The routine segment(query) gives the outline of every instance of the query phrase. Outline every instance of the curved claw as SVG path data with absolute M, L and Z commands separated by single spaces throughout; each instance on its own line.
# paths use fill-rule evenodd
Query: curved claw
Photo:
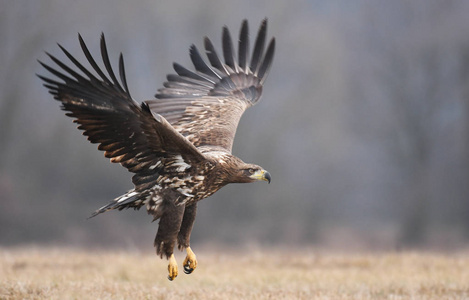
M 189 246 L 186 248 L 187 254 L 187 255 L 183 263 L 184 269 L 184 273 L 186 274 L 190 274 L 196 269 L 197 265 L 197 261 L 196 256 Z
M 187 274 L 191 274 L 194 270 L 194 268 L 191 268 L 189 263 L 185 265 L 184 266 L 184 273 Z

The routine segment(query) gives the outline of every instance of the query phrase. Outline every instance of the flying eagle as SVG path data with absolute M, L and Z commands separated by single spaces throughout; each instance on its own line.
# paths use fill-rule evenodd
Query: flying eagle
M 122 53 L 119 58 L 119 82 L 111 66 L 104 37 L 99 41 L 105 72 L 98 65 L 79 34 L 79 42 L 86 58 L 97 76 L 84 66 L 59 44 L 65 55 L 82 74 L 72 69 L 51 54 L 46 53 L 59 68 L 55 69 L 39 61 L 41 65 L 61 81 L 38 75 L 55 99 L 61 102 L 63 110 L 67 111 L 66 115 L 73 118 L 90 142 L 99 144 L 98 149 L 104 151 L 104 155 L 114 163 L 119 163 L 133 173 L 133 189 L 94 212 L 91 217 L 113 209 L 145 208 L 159 224 L 154 243 L 157 255 L 169 259 L 169 279 L 173 280 L 178 274 L 177 264 L 173 252 L 176 242 L 180 250 L 186 249 L 187 255 L 183 263 L 185 273 L 190 274 L 197 266 L 196 257 L 190 247 L 190 236 L 195 218 L 198 201 L 208 197 L 229 183 L 246 183 L 262 180 L 271 182 L 271 175 L 259 165 L 246 163 L 231 153 L 233 141 L 238 123 L 245 110 L 259 101 L 262 92 L 262 88 L 274 56 L 275 38 L 271 39 L 265 52 L 267 20 L 263 20 L 258 31 L 252 55 L 249 61 L 249 43 L 248 22 L 244 20 L 240 29 L 237 60 L 229 31 L 225 25 L 222 35 L 223 62 L 209 39 L 205 37 L 204 44 L 209 64 L 202 57 L 195 45 L 190 46 L 190 57 L 196 71 L 192 71 L 176 63 L 172 64 L 176 73 L 168 75 L 163 88 L 158 89 L 155 99 L 137 103 L 131 96 L 127 85 Z

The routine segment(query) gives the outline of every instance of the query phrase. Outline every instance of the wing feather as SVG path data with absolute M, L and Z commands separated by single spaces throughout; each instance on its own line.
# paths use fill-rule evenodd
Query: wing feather
M 240 68 L 243 72 L 247 72 L 246 66 L 247 66 L 248 55 L 249 47 L 249 32 L 247 19 L 242 22 L 242 26 L 241 28 L 239 37 L 238 56 L 238 63 Z
M 227 27 L 223 27 L 222 39 L 223 45 L 223 53 L 226 65 L 236 72 L 237 70 L 237 66 L 235 62 L 234 51 L 232 40 L 230 33 Z
M 210 147 L 231 152 L 233 141 L 238 123 L 245 110 L 256 103 L 260 98 L 262 91 L 262 86 L 268 73 L 273 60 L 275 45 L 275 38 L 271 40 L 264 55 L 264 48 L 267 32 L 267 22 L 265 18 L 259 27 L 250 63 L 249 60 L 249 37 L 248 22 L 244 20 L 240 29 L 238 48 L 238 58 L 237 62 L 230 33 L 227 27 L 223 28 L 222 37 L 223 63 L 210 40 L 206 36 L 204 44 L 209 64 L 204 61 L 195 45 L 190 46 L 190 55 L 195 71 L 190 70 L 176 63 L 173 66 L 177 74 L 171 74 L 167 76 L 167 81 L 154 97 L 158 99 L 146 101 L 149 108 L 165 117 L 172 126 L 197 147 Z
M 113 85 L 118 91 L 122 93 L 126 93 L 118 81 L 113 71 L 109 58 L 104 35 L 102 32 L 101 36 L 100 45 L 101 53 L 105 68 L 106 68 L 107 72 L 111 78 Z
M 265 40 L 266 36 L 267 24 L 267 19 L 264 19 L 261 24 L 256 38 L 255 44 L 251 61 L 250 65 L 250 69 L 252 70 L 254 74 L 257 74 L 258 66 L 260 61 L 261 61 L 264 49 Z
M 265 77 L 264 77 L 267 73 L 271 66 L 272 61 L 274 56 L 275 46 L 275 39 L 273 38 L 269 44 L 269 45 L 262 63 L 260 66 L 257 76 L 261 79 L 261 84 L 265 81 Z
M 125 73 L 124 61 L 122 53 L 120 53 L 119 60 L 119 70 L 121 81 L 124 86 L 124 90 L 129 98 L 131 98 L 130 93 L 128 87 L 126 78 Z

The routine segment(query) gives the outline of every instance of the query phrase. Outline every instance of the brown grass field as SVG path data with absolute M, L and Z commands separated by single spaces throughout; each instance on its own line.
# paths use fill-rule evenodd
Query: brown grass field
M 469 299 L 469 252 L 445 253 L 411 252 L 352 254 L 329 253 L 323 250 L 297 249 L 294 253 L 284 250 L 269 250 L 223 251 L 202 249 L 197 250 L 199 266 L 191 275 L 183 274 L 181 265 L 184 255 L 178 252 L 179 275 L 173 283 L 166 279 L 167 262 L 150 253 L 99 250 L 92 251 L 57 248 L 30 247 L 26 248 L 0 248 L 0 299 Z

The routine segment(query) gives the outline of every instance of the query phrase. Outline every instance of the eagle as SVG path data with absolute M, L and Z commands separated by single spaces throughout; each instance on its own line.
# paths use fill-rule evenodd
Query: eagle
M 188 252 L 183 262 L 184 273 L 191 274 L 197 266 L 197 259 L 190 246 L 190 237 L 196 215 L 197 203 L 213 194 L 229 183 L 271 182 L 271 175 L 260 166 L 245 162 L 232 154 L 232 146 L 239 120 L 246 109 L 257 103 L 261 97 L 263 85 L 271 66 L 275 49 L 275 38 L 271 38 L 266 48 L 267 18 L 260 23 L 251 56 L 249 49 L 249 32 L 247 19 L 242 22 L 239 35 L 237 57 L 229 30 L 225 25 L 222 31 L 223 61 L 210 40 L 205 36 L 204 45 L 207 58 L 203 58 L 196 46 L 192 45 L 189 52 L 195 71 L 173 62 L 174 74 L 169 74 L 162 88 L 158 89 L 154 99 L 145 101 L 140 104 L 131 97 L 127 83 L 122 52 L 118 60 L 119 81 L 111 66 L 104 35 L 101 33 L 100 48 L 104 70 L 100 67 L 91 54 L 79 33 L 78 38 L 82 51 L 93 71 L 82 64 L 58 43 L 61 50 L 74 66 L 74 69 L 48 52 L 46 54 L 56 66 L 52 67 L 42 62 L 38 61 L 54 78 L 37 75 L 55 99 L 61 102 L 61 107 L 83 133 L 91 143 L 97 143 L 98 147 L 111 162 L 120 164 L 133 174 L 132 181 L 134 188 L 94 212 L 91 217 L 110 210 L 137 209 L 144 207 L 154 220 L 159 220 L 157 233 L 154 242 L 157 255 L 168 258 L 168 279 L 173 280 L 178 274 L 177 263 L 173 252 L 177 242 L 178 249 Z

